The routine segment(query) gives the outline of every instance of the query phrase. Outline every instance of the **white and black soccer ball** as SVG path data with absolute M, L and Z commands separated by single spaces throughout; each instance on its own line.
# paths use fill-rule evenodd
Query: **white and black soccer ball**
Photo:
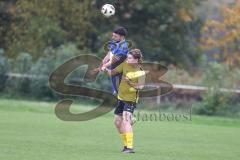
M 113 5 L 109 4 L 106 4 L 102 6 L 101 12 L 104 16 L 109 17 L 114 15 L 115 13 L 115 7 Z

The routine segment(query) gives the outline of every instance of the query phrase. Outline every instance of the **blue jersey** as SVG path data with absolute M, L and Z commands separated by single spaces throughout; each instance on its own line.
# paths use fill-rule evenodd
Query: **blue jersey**
M 109 45 L 109 48 L 112 53 L 117 56 L 127 56 L 129 50 L 128 48 L 128 44 L 125 40 L 121 42 L 117 42 L 111 41 Z
M 121 42 L 117 42 L 111 41 L 109 44 L 109 49 L 112 53 L 114 56 L 118 57 L 118 61 L 111 65 L 110 68 L 113 69 L 115 68 L 123 62 L 127 58 L 128 50 L 129 52 L 128 45 L 128 44 L 125 40 Z M 111 77 L 112 85 L 112 91 L 113 95 L 117 95 L 118 93 L 118 87 L 120 83 L 122 75 L 120 74 L 116 75 Z

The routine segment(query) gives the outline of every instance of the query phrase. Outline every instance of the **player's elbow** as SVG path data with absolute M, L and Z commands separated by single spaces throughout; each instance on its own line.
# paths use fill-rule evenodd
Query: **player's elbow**
M 139 88 L 141 91 L 144 87 L 145 86 L 139 86 Z
M 114 76 L 114 75 L 113 71 L 109 70 L 107 72 L 109 76 L 112 76 L 110 77 Z
M 140 86 L 139 84 L 137 88 L 140 90 L 144 88 L 144 85 L 142 83 Z

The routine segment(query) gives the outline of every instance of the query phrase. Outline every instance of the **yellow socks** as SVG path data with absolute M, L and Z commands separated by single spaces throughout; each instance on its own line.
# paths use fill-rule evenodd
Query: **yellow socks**
M 122 133 L 124 134 L 120 134 L 123 141 L 124 146 L 126 146 L 128 148 L 132 149 L 133 147 L 133 133 L 124 133 L 126 134 Z
M 126 143 L 127 148 L 128 148 L 132 149 L 133 147 L 133 133 L 125 133 Z
M 122 138 L 124 146 L 128 147 L 127 146 L 127 143 L 125 134 L 123 133 L 124 134 L 120 134 Z

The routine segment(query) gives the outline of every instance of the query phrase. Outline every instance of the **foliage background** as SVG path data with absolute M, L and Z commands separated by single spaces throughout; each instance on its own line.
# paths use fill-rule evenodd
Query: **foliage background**
M 161 78 L 173 84 L 203 85 L 209 88 L 213 88 L 210 92 L 202 94 L 202 98 L 201 102 L 194 103 L 194 111 L 199 114 L 216 115 L 225 115 L 238 114 L 239 102 L 236 97 L 240 96 L 221 92 L 219 88 L 239 89 L 240 79 L 239 60 L 239 30 L 240 22 L 238 17 L 240 9 L 239 1 L 235 0 L 210 1 L 208 0 L 201 1 L 193 0 L 153 0 L 149 1 L 143 0 L 119 1 L 116 7 L 117 11 L 116 15 L 110 18 L 106 18 L 100 14 L 100 10 L 101 6 L 106 3 L 113 3 L 113 1 L 107 0 L 53 0 L 49 1 L 45 0 L 6 0 L 0 2 L 0 88 L 1 96 L 11 98 L 26 98 L 51 101 L 61 98 L 48 87 L 48 78 L 51 72 L 63 63 L 72 57 L 83 54 L 93 54 L 102 58 L 106 53 L 103 47 L 106 42 L 110 40 L 112 30 L 117 26 L 125 26 L 128 30 L 128 35 L 127 39 L 133 42 L 133 46 L 139 48 L 144 52 L 144 60 L 158 62 L 169 67 L 169 72 Z M 109 80 L 105 75 L 100 75 L 96 84 L 87 84 L 88 86 L 106 90 L 110 90 Z M 81 77 L 84 72 L 82 68 L 72 74 L 70 78 L 77 79 L 74 83 L 81 85 Z M 10 76 L 11 73 L 23 75 L 23 77 Z M 170 107 L 178 105 L 170 103 Z M 32 77 L 24 76 L 25 75 L 32 75 Z

